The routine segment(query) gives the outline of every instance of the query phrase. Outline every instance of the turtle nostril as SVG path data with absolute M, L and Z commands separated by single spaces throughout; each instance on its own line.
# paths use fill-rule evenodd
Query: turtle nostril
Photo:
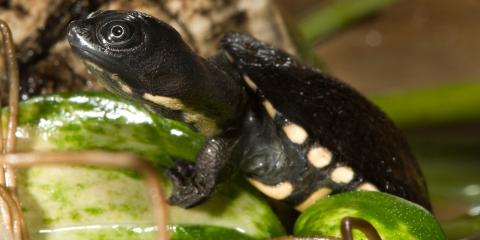
M 87 25 L 86 25 L 80 20 L 76 20 L 78 21 L 72 21 L 68 26 L 67 35 L 68 41 L 72 44 L 76 44 L 78 45 L 81 41 L 81 39 L 88 39 L 91 34 L 90 32 L 91 28 Z
M 76 32 L 80 35 L 84 36 L 88 35 L 89 31 L 88 28 L 84 27 L 78 27 L 77 29 L 76 27 Z
M 83 35 L 87 35 L 89 32 L 89 26 L 86 24 L 81 20 L 76 20 L 69 23 L 67 29 L 68 34 L 74 34 Z

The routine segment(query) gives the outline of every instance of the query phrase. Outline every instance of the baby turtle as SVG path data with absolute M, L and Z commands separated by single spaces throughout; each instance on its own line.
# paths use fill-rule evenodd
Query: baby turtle
M 317 69 L 307 66 L 285 52 L 242 33 L 226 33 L 221 42 L 220 52 L 209 58 L 198 56 L 183 40 L 177 31 L 166 23 L 140 12 L 98 11 L 92 13 L 85 19 L 71 22 L 68 31 L 68 39 L 73 49 L 84 61 L 91 74 L 95 77 L 109 90 L 130 99 L 141 103 L 159 114 L 188 124 L 206 137 L 206 144 L 198 155 L 195 163 L 179 160 L 167 173 L 175 188 L 169 202 L 186 208 L 194 206 L 208 198 L 218 184 L 236 172 L 242 172 L 251 184 L 271 198 L 284 201 L 301 211 L 305 209 L 317 200 L 331 194 L 353 190 L 383 191 L 408 199 L 430 209 L 430 205 L 424 179 L 417 163 L 401 133 L 387 116 L 364 97 L 350 87 Z

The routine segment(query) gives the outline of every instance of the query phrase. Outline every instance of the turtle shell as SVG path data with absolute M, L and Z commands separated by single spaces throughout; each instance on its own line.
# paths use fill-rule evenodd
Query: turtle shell
M 308 149 L 321 146 L 331 152 L 331 162 L 338 166 L 347 166 L 365 182 L 373 184 L 378 190 L 396 195 L 417 203 L 431 210 L 426 185 L 418 164 L 401 132 L 387 116 L 377 107 L 354 89 L 317 69 L 305 65 L 287 53 L 268 44 L 257 40 L 247 35 L 236 33 L 230 33 L 225 35 L 221 42 L 221 46 L 227 57 L 242 75 L 247 86 L 259 96 L 266 111 L 273 118 L 282 117 L 282 121 L 291 123 L 297 129 L 292 129 L 290 138 L 294 143 L 302 145 Z

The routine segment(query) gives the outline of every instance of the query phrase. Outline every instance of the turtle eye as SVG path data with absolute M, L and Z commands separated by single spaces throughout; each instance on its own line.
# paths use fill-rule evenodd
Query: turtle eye
M 111 49 L 126 49 L 130 48 L 139 43 L 141 34 L 137 28 L 131 23 L 125 20 L 114 20 L 116 21 L 111 21 L 102 25 L 97 32 L 97 36 L 100 42 L 105 46 Z
M 120 25 L 116 25 L 112 27 L 111 30 L 110 36 L 116 38 L 120 38 L 124 35 L 125 31 L 124 27 Z
M 110 28 L 110 32 L 107 38 L 109 42 L 113 43 L 128 40 L 131 34 L 129 30 L 129 29 L 124 26 L 120 25 L 115 25 Z

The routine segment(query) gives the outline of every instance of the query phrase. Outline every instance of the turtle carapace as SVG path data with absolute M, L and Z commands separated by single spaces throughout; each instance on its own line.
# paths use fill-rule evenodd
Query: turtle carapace
M 84 61 L 91 74 L 99 80 L 107 89 L 144 105 L 162 115 L 188 124 L 206 137 L 206 142 L 195 163 L 179 160 L 165 173 L 173 182 L 174 190 L 169 199 L 170 203 L 184 207 L 192 207 L 204 201 L 221 181 L 238 172 L 244 174 L 250 183 L 271 198 L 284 201 L 301 211 L 322 197 L 345 191 L 363 190 L 387 192 L 410 200 L 430 209 L 430 205 L 424 179 L 417 163 L 401 133 L 387 116 L 363 96 L 345 84 L 316 69 L 307 66 L 285 52 L 242 33 L 226 33 L 221 41 L 219 53 L 209 58 L 198 56 L 182 39 L 178 32 L 166 23 L 140 12 L 98 11 L 89 15 L 86 19 L 74 21 L 69 25 L 68 39 L 73 49 Z

